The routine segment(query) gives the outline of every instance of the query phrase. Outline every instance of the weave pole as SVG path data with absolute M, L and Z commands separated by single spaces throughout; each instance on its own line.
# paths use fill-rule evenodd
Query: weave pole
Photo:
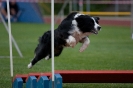
M 8 22 L 9 36 L 9 40 L 10 54 L 10 68 L 11 78 L 13 78 L 13 63 L 12 50 L 12 45 L 11 32 L 11 27 L 10 14 L 9 4 L 9 0 L 7 0 L 7 10 L 8 18 Z
M 51 50 L 52 52 L 51 51 L 52 59 L 52 88 L 54 88 L 54 0 L 51 0 L 51 48 L 52 46 Z
M 133 0 L 131 2 L 131 37 L 133 40 Z

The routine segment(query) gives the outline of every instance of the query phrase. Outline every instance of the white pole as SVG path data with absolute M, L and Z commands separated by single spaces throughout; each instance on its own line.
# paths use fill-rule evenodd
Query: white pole
M 72 11 L 72 1 L 70 0 L 69 3 L 69 13 L 73 12 Z
M 13 79 L 13 65 L 12 52 L 12 45 L 11 32 L 11 28 L 10 15 L 9 2 L 9 0 L 7 0 L 7 7 L 8 19 L 8 23 L 9 35 L 9 41 L 10 53 L 10 68 L 11 76 Z
M 115 0 L 115 12 L 118 12 L 119 11 L 119 7 L 118 0 Z M 118 17 L 118 14 L 114 15 L 117 17 Z
M 131 38 L 133 39 L 133 0 L 131 0 L 131 36 L 132 34 Z
M 88 2 L 86 4 L 86 8 L 87 12 L 90 12 L 90 0 L 85 1 Z
M 52 50 L 51 48 L 52 53 L 51 51 L 52 59 L 52 88 L 54 88 L 54 0 L 51 0 L 51 44 Z
M 64 10 L 62 10 L 61 13 L 61 18 L 60 16 L 61 20 L 61 22 L 64 18 Z
M 83 12 L 83 0 L 79 0 L 79 11 L 82 12 Z
M 56 20 L 55 18 L 55 22 L 56 24 L 58 20 L 61 16 L 63 10 L 64 11 L 65 8 L 69 2 L 69 0 L 65 0 L 65 1 L 62 7 L 61 8 L 61 9 L 58 14 Z

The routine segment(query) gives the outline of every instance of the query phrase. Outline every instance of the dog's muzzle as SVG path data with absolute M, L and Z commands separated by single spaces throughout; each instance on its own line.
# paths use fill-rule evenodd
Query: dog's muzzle
M 101 26 L 98 26 L 97 30 L 98 28 L 98 32 L 99 30 L 100 32 Z
M 95 34 L 98 34 L 98 30 L 99 32 L 101 30 L 101 26 L 96 27 L 98 28 L 92 30 L 91 32 Z

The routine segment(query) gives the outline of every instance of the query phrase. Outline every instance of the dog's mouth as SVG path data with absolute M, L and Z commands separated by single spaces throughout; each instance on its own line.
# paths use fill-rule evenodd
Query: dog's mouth
M 90 31 L 94 34 L 98 34 L 98 31 L 94 30 L 92 30 Z
M 97 34 L 99 33 L 97 32 L 101 30 L 101 26 L 97 26 L 99 27 L 92 29 L 94 30 L 91 30 L 92 33 Z

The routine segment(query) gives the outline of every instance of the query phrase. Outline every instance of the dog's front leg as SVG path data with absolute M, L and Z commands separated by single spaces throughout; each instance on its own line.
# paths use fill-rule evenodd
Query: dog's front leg
M 69 38 L 67 40 L 66 38 L 67 45 L 71 47 L 74 47 L 76 44 L 76 39 L 72 36 L 71 35 L 67 37 Z
M 82 52 L 87 48 L 90 42 L 89 38 L 87 37 L 84 38 L 80 41 L 79 42 L 83 43 L 82 46 L 81 46 L 79 51 Z

